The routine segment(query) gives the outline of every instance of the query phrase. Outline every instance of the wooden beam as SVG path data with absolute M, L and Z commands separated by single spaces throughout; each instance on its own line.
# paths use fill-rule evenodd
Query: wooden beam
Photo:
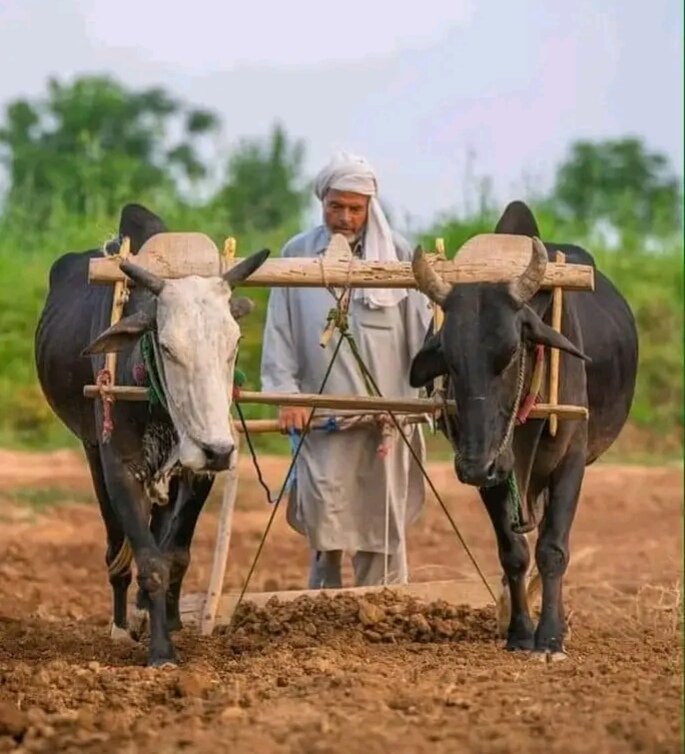
M 285 287 L 289 286 L 313 288 L 325 287 L 324 280 L 331 286 L 342 287 L 349 283 L 354 288 L 417 288 L 410 262 L 373 262 L 355 259 L 352 263 L 334 261 L 324 261 L 324 275 L 319 259 L 290 257 L 269 259 L 247 279 L 238 284 L 244 287 Z M 434 260 L 433 265 L 447 283 L 508 282 L 522 271 L 516 260 L 501 260 L 497 265 L 489 261 L 461 263 L 456 260 Z M 547 266 L 542 285 L 544 289 L 562 287 L 568 290 L 594 290 L 594 271 L 591 266 L 574 264 L 562 265 L 550 262 Z M 136 259 L 136 263 L 165 278 L 178 278 L 193 274 L 212 276 L 217 274 L 217 270 L 179 262 L 173 266 L 160 263 L 152 256 L 146 260 Z M 109 284 L 125 279 L 117 257 L 92 258 L 89 263 L 89 282 Z M 224 260 L 226 270 L 243 260 L 237 258 Z
M 276 419 L 257 419 L 255 420 L 246 420 L 247 429 L 250 434 L 258 434 L 275 433 L 280 432 L 279 424 Z M 425 414 L 411 414 L 407 415 L 402 415 L 402 421 L 406 424 L 423 424 L 428 423 L 429 419 Z M 377 423 L 372 417 L 360 416 L 358 421 L 355 423 L 355 427 L 362 426 L 371 426 Z M 314 418 L 309 429 L 324 429 L 327 425 L 327 419 L 318 419 Z M 344 414 L 334 417 L 343 420 L 355 417 L 353 415 L 347 416 Z M 239 432 L 244 432 L 242 425 L 236 422 L 235 429 Z
M 349 595 L 359 597 L 388 590 L 399 596 L 408 596 L 427 601 L 443 600 L 454 605 L 468 605 L 476 609 L 492 605 L 492 598 L 481 581 L 472 579 L 451 580 L 415 583 L 399 585 L 317 590 L 293 590 L 274 592 L 254 592 L 245 594 L 243 601 L 263 608 L 273 597 L 282 602 L 290 602 L 304 596 L 314 599 L 323 596 L 333 598 L 338 595 Z M 205 594 L 191 594 L 181 598 L 180 604 L 181 617 L 184 624 L 199 625 L 205 603 Z M 221 595 L 215 617 L 214 625 L 228 625 L 236 608 L 239 592 L 233 591 Z M 493 576 L 490 581 L 494 581 L 499 577 Z
M 443 402 L 430 399 L 393 399 L 376 397 L 305 394 L 289 394 L 241 391 L 238 401 L 242 404 L 289 406 L 345 410 L 357 410 L 361 413 L 371 412 L 422 413 L 434 413 L 442 409 Z M 537 404 L 530 413 L 530 418 L 547 418 L 552 411 L 561 419 L 574 420 L 588 420 L 588 409 L 582 406 Z M 111 393 L 118 400 L 144 401 L 148 399 L 148 389 L 143 387 L 125 386 L 117 386 L 104 392 Z M 90 398 L 99 397 L 99 389 L 95 386 L 84 386 L 84 396 Z M 446 403 L 448 409 L 454 410 L 455 406 L 453 400 Z
M 208 588 L 202 608 L 202 615 L 200 621 L 200 631 L 202 635 L 210 635 L 213 631 L 224 583 L 232 530 L 232 524 L 239 479 L 237 458 L 234 467 L 227 472 L 217 528 L 213 559 Z M 236 436 L 236 443 L 235 454 L 239 453 L 240 439 Z

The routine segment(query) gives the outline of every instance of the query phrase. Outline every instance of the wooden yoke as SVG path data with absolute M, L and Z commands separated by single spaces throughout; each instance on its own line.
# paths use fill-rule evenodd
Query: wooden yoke
M 296 257 L 269 259 L 239 285 L 246 287 L 300 287 L 409 288 L 416 289 L 417 285 L 410 261 L 393 261 L 375 262 L 367 260 L 334 258 L 324 254 L 324 258 Z M 522 273 L 530 261 L 531 239 L 523 236 L 482 234 L 467 240 L 453 260 L 441 259 L 434 255 L 427 259 L 447 284 L 483 282 L 508 282 Z M 201 233 L 160 233 L 148 240 L 137 254 L 135 263 L 162 278 L 181 278 L 189 275 L 218 276 L 224 264 L 228 270 L 242 259 L 222 259 L 211 239 Z M 594 290 L 594 268 L 590 265 L 571 264 L 562 266 L 550 261 L 546 267 L 541 287 L 548 290 L 560 285 L 569 290 Z M 119 268 L 119 259 L 108 257 L 89 260 L 89 282 L 105 284 L 124 279 L 125 275 Z M 332 243 L 340 242 L 334 235 Z

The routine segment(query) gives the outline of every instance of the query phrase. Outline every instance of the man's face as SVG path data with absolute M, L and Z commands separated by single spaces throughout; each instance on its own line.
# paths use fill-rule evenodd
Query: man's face
M 369 197 L 364 195 L 351 192 L 329 189 L 324 197 L 323 204 L 324 221 L 331 233 L 338 233 L 344 236 L 350 244 L 356 242 L 359 238 L 367 220 L 368 212 Z

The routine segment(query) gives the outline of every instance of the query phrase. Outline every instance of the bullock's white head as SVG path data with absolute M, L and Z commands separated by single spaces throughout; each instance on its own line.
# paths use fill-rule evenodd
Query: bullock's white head
M 191 276 L 174 280 L 165 280 L 130 262 L 123 262 L 121 268 L 131 279 L 154 294 L 140 310 L 122 319 L 99 336 L 84 353 L 90 354 L 119 350 L 145 332 L 152 332 L 155 354 L 169 413 L 179 438 L 179 458 L 181 465 L 194 471 L 220 471 L 229 467 L 235 444 L 229 419 L 235 363 L 241 333 L 237 320 L 253 309 L 249 299 L 233 297 L 233 287 L 257 269 L 268 258 L 269 250 L 263 250 L 243 260 L 222 277 L 207 278 Z

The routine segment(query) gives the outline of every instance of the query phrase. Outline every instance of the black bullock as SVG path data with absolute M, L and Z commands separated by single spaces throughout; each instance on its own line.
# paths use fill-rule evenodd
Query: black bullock
M 595 269 L 595 292 L 565 292 L 561 335 L 550 327 L 552 292 L 539 290 L 548 259 L 561 249 L 569 263 L 595 265 L 590 253 L 574 245 L 539 242 L 538 226 L 529 208 L 520 201 L 508 205 L 494 232 L 531 237 L 531 261 L 521 277 L 508 285 L 478 283 L 449 286 L 434 272 L 418 248 L 412 264 L 420 289 L 445 310 L 444 324 L 439 333 L 429 337 L 412 364 L 410 383 L 415 387 L 427 385 L 440 375 L 446 375 L 448 395 L 456 401 L 456 414 L 442 425 L 455 451 L 455 470 L 462 482 L 478 487 L 495 531 L 500 560 L 510 589 L 511 613 L 506 648 L 552 653 L 562 652 L 566 627 L 562 598 L 562 579 L 569 561 L 569 537 L 586 466 L 595 461 L 616 439 L 628 416 L 634 393 L 638 356 L 638 343 L 635 322 L 629 306 L 607 277 Z M 560 421 L 556 438 L 549 435 L 546 420 L 515 421 L 520 397 L 528 393 L 536 345 L 561 349 L 559 403 L 587 406 L 590 422 Z M 542 608 L 539 623 L 534 630 L 526 599 L 526 578 L 530 552 L 512 502 L 512 478 L 523 499 L 522 509 L 530 527 L 538 526 L 536 561 L 542 584 Z

